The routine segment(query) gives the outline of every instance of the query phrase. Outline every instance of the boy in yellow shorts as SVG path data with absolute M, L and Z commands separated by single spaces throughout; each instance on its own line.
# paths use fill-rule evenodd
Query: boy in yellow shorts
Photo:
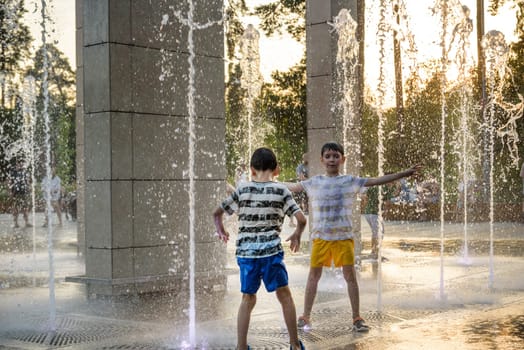
M 352 205 L 354 200 L 363 187 L 382 185 L 417 173 L 422 168 L 418 165 L 402 172 L 390 174 L 375 178 L 362 178 L 350 175 L 341 175 L 340 170 L 345 160 L 343 147 L 335 142 L 327 142 L 321 149 L 321 162 L 325 169 L 325 175 L 314 176 L 298 183 L 285 183 L 292 192 L 306 191 L 309 200 L 312 217 L 310 232 L 313 240 L 309 273 L 305 291 L 304 312 L 298 319 L 298 326 L 302 328 L 311 327 L 311 313 L 323 267 L 330 267 L 333 263 L 335 267 L 341 267 L 346 284 L 352 310 L 353 322 L 353 329 L 358 332 L 367 332 L 369 328 L 361 317 L 359 307 L 359 291 L 354 264 L 355 260 L 351 216 L 352 218 Z

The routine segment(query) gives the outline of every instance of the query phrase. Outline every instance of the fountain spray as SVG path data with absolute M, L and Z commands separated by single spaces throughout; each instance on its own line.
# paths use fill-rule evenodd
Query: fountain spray
M 187 16 L 185 19 L 178 10 L 173 13 L 182 23 L 188 26 L 188 49 L 189 53 L 188 58 L 189 69 L 188 73 L 189 77 L 187 96 L 188 118 L 188 150 L 189 156 L 188 169 L 189 185 L 188 189 L 189 203 L 189 302 L 189 306 L 188 310 L 189 322 L 188 342 L 190 347 L 196 347 L 196 317 L 195 294 L 195 241 L 196 237 L 195 232 L 195 164 L 196 123 L 195 94 L 196 96 L 195 81 L 195 61 L 194 32 L 214 25 L 223 23 L 223 18 L 218 21 L 213 21 L 203 24 L 199 24 L 194 22 L 195 8 L 194 0 L 188 0 L 188 9 Z M 164 16 L 162 24 L 168 19 Z M 167 73 L 163 71 L 163 74 Z
M 488 105 L 484 112 L 484 127 L 487 131 L 489 136 L 488 141 L 489 167 L 489 217 L 490 223 L 489 274 L 488 287 L 493 290 L 494 284 L 494 270 L 493 247 L 494 231 L 493 233 L 494 213 L 494 156 L 495 134 L 497 132 L 509 150 L 514 165 L 518 166 L 518 150 L 516 146 L 518 139 L 518 134 L 516 128 L 516 123 L 517 119 L 521 118 L 524 110 L 524 98 L 518 93 L 518 103 L 512 103 L 505 101 L 503 93 L 504 83 L 506 75 L 510 77 L 509 81 L 514 85 L 513 77 L 508 67 L 507 63 L 509 56 L 509 48 L 505 41 L 504 35 L 498 31 L 492 30 L 484 36 L 482 43 L 486 57 L 487 71 L 487 80 L 489 92 L 488 99 Z M 507 119 L 498 130 L 496 130 L 494 117 L 495 117 L 496 110 L 500 110 Z
M 46 26 L 47 16 L 47 4 L 45 0 L 41 0 L 41 37 L 43 48 L 43 67 L 42 86 L 44 99 L 42 112 L 44 124 L 45 146 L 45 153 L 46 175 L 47 179 L 51 179 L 51 166 L 50 133 L 50 122 L 48 109 L 49 105 L 48 75 L 49 69 L 49 65 L 47 47 L 47 30 Z M 50 186 L 46 186 L 45 191 L 46 191 L 47 225 L 48 244 L 49 266 L 49 302 L 50 300 L 49 330 L 53 332 L 56 331 L 56 317 L 55 294 L 54 262 L 53 249 L 53 237 L 51 199 Z
M 259 96 L 263 80 L 260 71 L 259 34 L 252 24 L 249 24 L 246 29 L 241 42 L 241 47 L 240 47 L 242 55 L 240 62 L 240 66 L 242 71 L 241 82 L 241 86 L 246 92 L 245 103 L 247 110 L 247 123 L 248 135 L 247 139 L 248 143 L 247 148 L 247 154 L 245 154 L 244 159 L 249 160 L 253 150 L 253 141 L 257 142 L 257 139 L 261 140 L 263 133 L 257 136 L 253 135 L 253 115 L 255 104 L 255 99 Z
M 36 210 L 35 205 L 36 201 L 35 186 L 36 181 L 35 174 L 35 151 L 34 138 L 36 118 L 36 92 L 35 79 L 32 75 L 25 77 L 23 86 L 24 88 L 23 108 L 24 120 L 24 136 L 25 154 L 31 167 L 31 192 L 32 214 L 32 235 L 33 245 L 32 249 L 33 269 L 34 273 L 36 270 L 36 225 L 35 218 Z M 36 287 L 36 279 L 34 274 L 33 277 L 33 287 Z

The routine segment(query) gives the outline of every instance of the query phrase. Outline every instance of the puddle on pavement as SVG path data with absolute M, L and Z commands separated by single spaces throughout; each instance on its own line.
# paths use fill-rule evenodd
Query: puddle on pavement
M 441 241 L 433 239 L 431 240 L 416 241 L 412 240 L 401 240 L 392 242 L 385 240 L 383 245 L 386 247 L 390 247 L 399 249 L 403 251 L 414 252 L 425 252 L 440 253 L 441 245 Z M 497 256 L 504 256 L 517 257 L 524 256 L 524 240 L 495 240 L 493 243 L 494 254 Z M 490 250 L 490 242 L 486 240 L 469 240 L 468 245 L 469 250 L 472 254 L 479 255 L 488 255 Z M 460 239 L 446 239 L 444 245 L 444 253 L 450 255 L 460 254 L 463 249 L 464 241 Z

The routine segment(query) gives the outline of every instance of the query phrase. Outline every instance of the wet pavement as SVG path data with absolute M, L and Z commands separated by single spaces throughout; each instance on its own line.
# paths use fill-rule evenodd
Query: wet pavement
M 468 225 L 466 238 L 463 224 L 445 224 L 442 231 L 439 222 L 389 222 L 385 223 L 383 254 L 389 260 L 379 264 L 363 257 L 359 275 L 362 315 L 372 328 L 368 334 L 353 333 L 351 329 L 351 314 L 344 281 L 338 270 L 324 269 L 312 315 L 313 329 L 299 333 L 308 350 L 358 349 L 524 349 L 524 223 L 495 223 L 491 229 L 489 223 L 475 223 Z M 53 252 L 50 256 L 47 248 L 47 229 L 42 227 L 43 215 L 37 214 L 34 228 L 13 228 L 10 216 L 3 214 L 0 218 L 0 349 L 192 349 L 188 344 L 188 303 L 183 296 L 167 295 L 144 296 L 123 300 L 93 300 L 87 298 L 84 284 L 66 282 L 66 277 L 84 275 L 84 262 L 76 247 L 76 222 L 64 221 L 63 227 L 53 226 Z M 228 287 L 226 293 L 198 295 L 197 306 L 196 336 L 198 349 L 234 349 L 236 341 L 236 315 L 240 297 L 237 269 L 234 262 L 233 243 L 228 245 Z M 252 349 L 288 349 L 288 340 L 279 304 L 274 293 L 270 294 L 261 289 L 252 316 L 248 339 Z M 298 313 L 302 311 L 305 284 L 308 268 L 308 241 L 305 233 L 301 253 L 286 254 L 291 286 Z M 55 273 L 55 308 L 50 304 L 48 280 L 49 256 L 53 258 Z M 370 230 L 363 219 L 364 254 L 369 250 Z M 292 230 L 286 223 L 283 236 L 287 237 Z M 464 240 L 468 241 L 468 255 L 464 253 Z M 441 234 L 445 253 L 441 258 Z M 495 255 L 488 256 L 491 246 Z

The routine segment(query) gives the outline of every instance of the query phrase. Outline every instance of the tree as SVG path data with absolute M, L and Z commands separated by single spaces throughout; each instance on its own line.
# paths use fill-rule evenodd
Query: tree
M 291 180 L 295 179 L 295 168 L 301 162 L 302 154 L 306 152 L 307 148 L 306 111 L 306 64 L 304 58 L 287 72 L 276 72 L 272 74 L 273 84 L 267 84 L 263 87 L 259 111 L 265 115 L 268 121 L 272 126 L 272 130 L 266 139 L 266 143 L 273 148 L 278 156 L 280 165 L 282 169 L 280 178 L 284 180 Z
M 12 82 L 17 80 L 14 78 L 20 73 L 20 69 L 25 59 L 29 58 L 29 47 L 32 40 L 28 27 L 23 24 L 22 20 L 25 12 L 24 1 L 20 0 L 0 0 L 0 95 L 1 93 L 0 107 L 0 182 L 6 178 L 9 166 L 14 165 L 14 158 L 20 157 L 24 157 L 21 140 L 23 129 L 23 120 L 20 96 L 15 85 L 11 86 Z M 10 101 L 6 101 L 8 89 L 11 97 Z
M 239 140 L 239 136 L 242 129 L 241 117 L 245 111 L 243 103 L 245 92 L 242 88 L 240 82 L 242 73 L 240 69 L 238 54 L 239 49 L 238 45 L 244 33 L 244 29 L 240 18 L 248 11 L 244 0 L 230 0 L 226 9 L 227 18 L 226 31 L 227 59 L 229 63 L 227 67 L 226 96 L 226 109 L 225 116 L 226 132 L 225 136 L 226 146 L 226 162 L 228 174 L 227 176 L 229 183 L 234 183 L 235 171 L 241 160 L 242 150 L 242 144 Z
M 38 113 L 36 127 L 37 149 L 41 151 L 40 158 L 46 147 L 50 146 L 52 162 L 56 165 L 58 174 L 66 184 L 74 181 L 76 170 L 75 100 L 76 96 L 75 74 L 66 56 L 53 44 L 48 44 L 39 48 L 34 57 L 34 65 L 27 70 L 26 75 L 34 77 L 37 83 L 37 109 Z M 49 98 L 49 111 L 50 145 L 44 145 L 44 122 L 42 112 L 45 93 Z M 43 69 L 44 54 L 47 54 L 48 65 L 47 92 L 42 85 L 44 70 Z
M 29 58 L 29 47 L 32 40 L 29 29 L 23 22 L 23 15 L 27 12 L 24 6 L 24 0 L 0 0 L 0 62 L 1 106 L 6 107 L 6 89 L 10 80 L 14 78 L 19 71 L 24 61 Z
M 259 113 L 265 115 L 272 128 L 266 139 L 267 144 L 274 149 L 278 156 L 282 171 L 280 178 L 286 180 L 295 180 L 295 167 L 301 162 L 302 156 L 307 150 L 306 93 L 306 75 L 305 52 L 304 58 L 287 72 L 276 72 L 272 74 L 273 83 L 265 84 L 261 97 Z M 305 36 L 305 20 L 306 0 L 280 0 L 256 7 L 254 13 L 261 18 L 260 27 L 268 37 L 277 34 L 284 30 L 299 42 L 304 42 Z
M 281 0 L 256 7 L 255 14 L 261 18 L 260 28 L 269 36 L 273 35 L 275 33 L 281 33 L 282 27 L 297 41 L 302 42 L 305 37 L 305 20 L 306 0 Z
M 516 104 L 522 104 L 522 96 L 524 96 L 524 2 L 515 0 L 490 0 L 489 10 L 492 14 L 496 14 L 501 7 L 507 3 L 511 3 L 515 10 L 516 24 L 515 32 L 517 36 L 517 41 L 511 44 L 508 65 L 512 73 L 507 84 L 503 94 L 506 102 Z M 503 167 L 495 167 L 497 173 L 494 179 L 502 179 L 505 183 L 500 188 L 509 192 L 512 187 L 508 184 L 516 184 L 517 190 L 512 193 L 514 198 L 516 193 L 523 191 L 519 187 L 519 168 L 515 166 L 510 175 L 503 173 L 506 172 Z M 515 133 L 518 135 L 524 135 L 524 117 L 520 110 L 520 116 L 515 122 Z M 519 155 L 521 160 L 524 153 L 524 143 L 520 142 L 518 148 Z M 498 152 L 496 161 L 502 161 L 508 156 Z

